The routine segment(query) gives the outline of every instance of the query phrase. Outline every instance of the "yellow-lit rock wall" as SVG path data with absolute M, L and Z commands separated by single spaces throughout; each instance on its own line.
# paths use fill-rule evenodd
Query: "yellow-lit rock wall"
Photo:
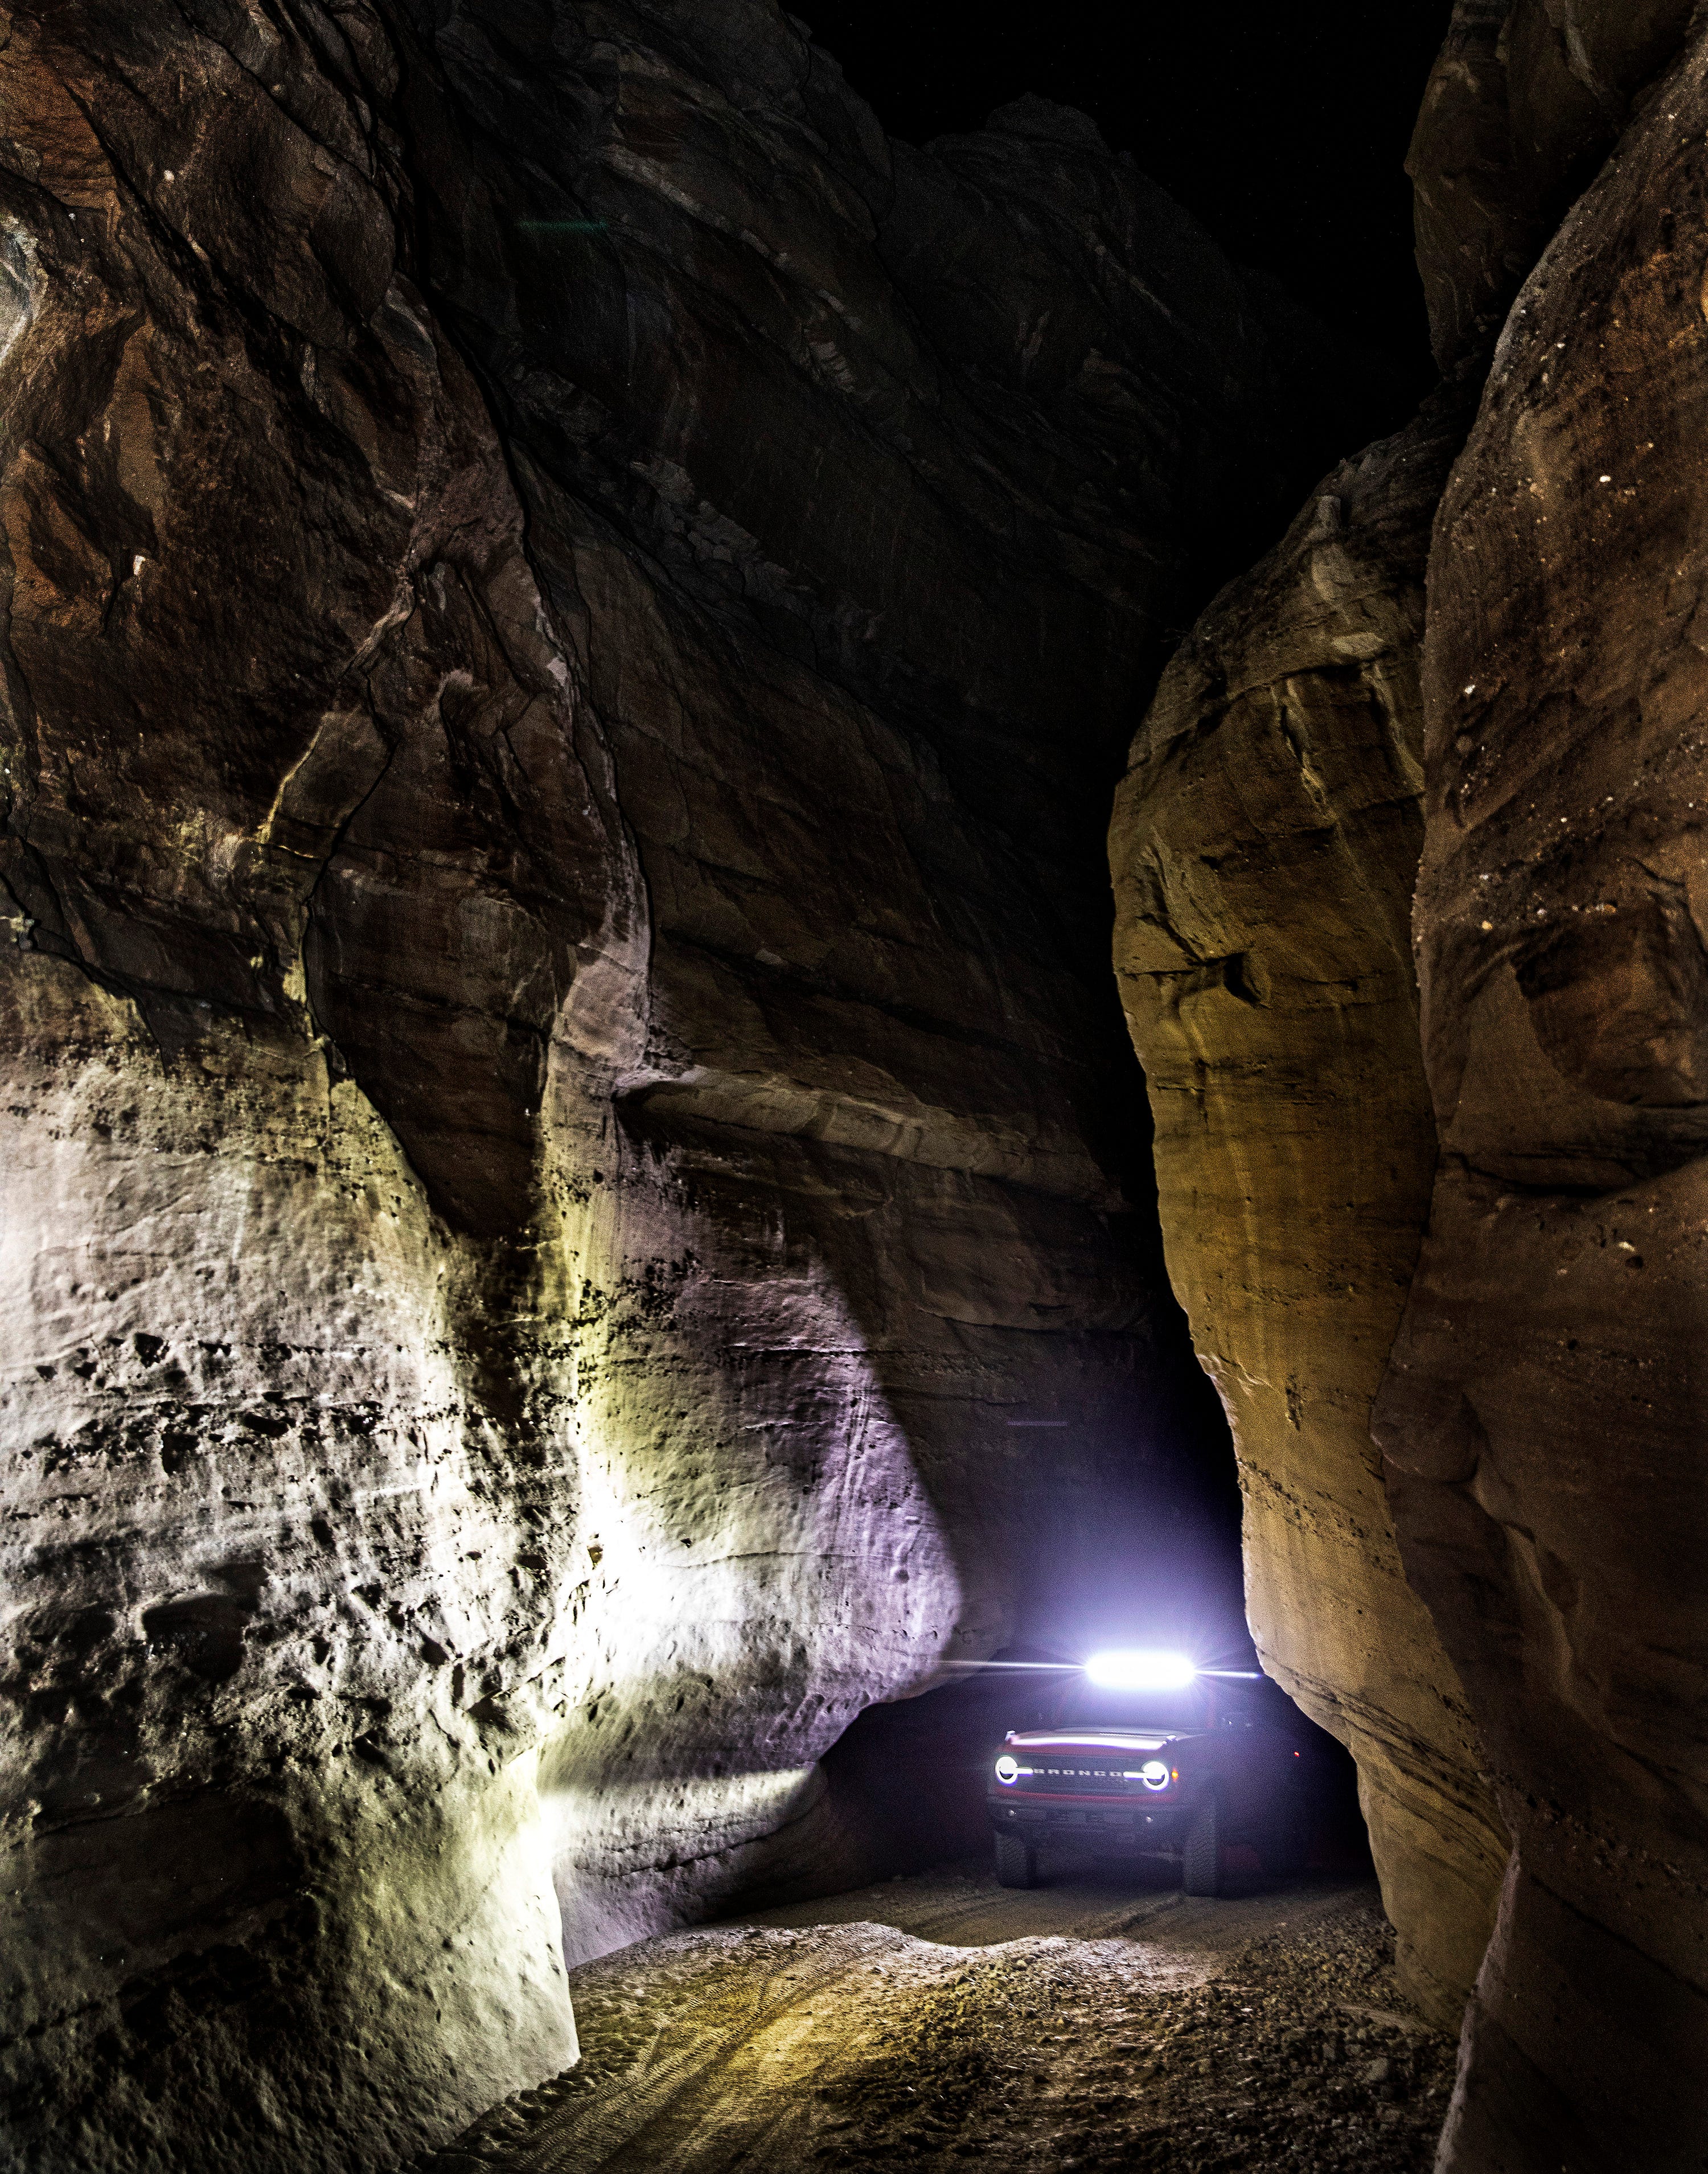
M 1443 2027 L 1454 2027 L 1489 1933 L 1505 1848 L 1463 1690 L 1399 1560 L 1369 1415 L 1419 1247 L 1436 1152 L 1420 1053 L 1408 919 L 1420 841 L 1422 582 L 1432 513 L 1465 424 L 1462 402 L 1442 394 L 1409 427 L 1328 475 L 1276 552 L 1217 598 L 1165 673 L 1117 795 L 1111 832 L 1119 985 L 1149 1088 L 1170 1274 L 1233 1426 L 1241 1471 L 1248 1611 L 1265 1666 L 1354 1753 L 1379 1874 L 1408 1983 Z

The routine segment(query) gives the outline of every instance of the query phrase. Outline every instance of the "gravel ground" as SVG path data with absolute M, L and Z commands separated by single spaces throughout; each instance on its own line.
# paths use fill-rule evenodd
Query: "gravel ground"
M 577 2069 L 495 2112 L 429 2163 L 433 2174 L 736 2174 L 862 2168 L 949 2169 L 975 2160 L 1011 2170 L 1123 2169 L 1136 2174 L 1307 2168 L 1318 2174 L 1422 2174 L 1430 2166 L 1452 2076 L 1453 2047 L 1407 2011 L 1392 1978 L 1392 1937 L 1369 1883 L 1317 1876 L 1232 1901 L 1194 1901 L 1116 1871 L 1012 1896 L 970 1868 L 953 1868 L 827 1903 L 638 1944 L 571 1974 L 584 2056 Z

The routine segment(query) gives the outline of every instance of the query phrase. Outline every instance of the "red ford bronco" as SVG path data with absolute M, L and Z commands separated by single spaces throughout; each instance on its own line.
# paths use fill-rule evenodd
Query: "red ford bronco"
M 1123 1688 L 1118 1656 L 1100 1673 L 1095 1662 L 1055 1699 L 1045 1726 L 1008 1733 L 986 1786 L 998 1882 L 1008 1888 L 1036 1885 L 1040 1847 L 1178 1856 L 1186 1894 L 1211 1896 L 1223 1892 L 1224 1852 L 1230 1843 L 1255 1848 L 1267 1874 L 1278 1878 L 1299 1869 L 1306 1851 L 1311 1753 L 1269 1705 L 1282 1695 L 1262 1679 L 1224 1679 L 1197 1675 L 1187 1663 L 1149 1671 L 1159 1688 Z

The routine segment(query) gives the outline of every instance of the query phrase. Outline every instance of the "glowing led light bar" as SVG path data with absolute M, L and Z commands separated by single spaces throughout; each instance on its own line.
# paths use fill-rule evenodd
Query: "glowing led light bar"
M 1194 1663 L 1186 1657 L 1165 1652 L 1116 1651 L 1092 1655 L 1085 1664 L 1085 1675 L 1093 1685 L 1101 1689 L 1123 1690 L 1173 1690 L 1185 1688 L 1198 1674 Z

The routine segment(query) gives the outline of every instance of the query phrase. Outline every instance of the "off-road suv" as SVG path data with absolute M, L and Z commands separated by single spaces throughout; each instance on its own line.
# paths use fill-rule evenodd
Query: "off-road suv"
M 1314 1754 L 1261 1694 L 1275 1690 L 1201 1680 L 1180 1691 L 1106 1691 L 1078 1679 L 1043 1726 L 1009 1733 L 995 1759 L 987 1787 L 987 1804 L 995 1834 L 997 1879 L 1006 1887 L 1030 1887 L 1037 1882 L 1040 1848 L 1064 1847 L 1087 1853 L 1155 1853 L 1179 1857 L 1186 1893 L 1207 1896 L 1222 1893 L 1229 1846 L 1243 1843 L 1256 1850 L 1265 1872 L 1278 1878 L 1300 1868 L 1307 1845 Z

